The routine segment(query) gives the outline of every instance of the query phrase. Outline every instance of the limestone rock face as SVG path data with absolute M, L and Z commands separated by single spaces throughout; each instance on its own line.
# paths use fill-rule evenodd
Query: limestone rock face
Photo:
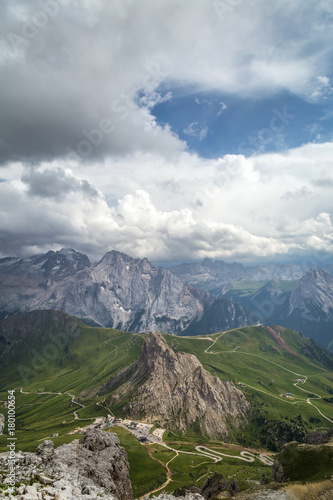
M 45 463 L 51 460 L 54 456 L 54 445 L 53 441 L 49 440 L 46 440 L 36 448 L 36 455 L 40 456 L 41 460 L 42 459 L 43 463 Z
M 3 432 L 5 423 L 5 418 L 3 414 L 0 414 L 0 436 Z
M 218 299 L 214 296 L 185 284 L 168 270 L 153 265 L 146 259 L 134 259 L 123 253 L 115 251 L 108 252 L 98 263 L 90 264 L 89 259 L 73 250 L 63 250 L 25 259 L 0 258 L 0 318 L 15 313 L 41 309 L 56 309 L 85 320 L 91 324 L 116 328 L 127 331 L 140 332 L 158 330 L 177 334 L 185 331 L 189 334 L 215 332 L 247 324 L 246 314 L 242 307 L 226 299 Z
M 279 311 L 278 317 L 274 318 L 277 323 L 300 331 L 303 335 L 308 336 L 315 340 L 318 344 L 326 348 L 330 346 L 332 340 L 333 314 L 333 274 L 324 270 L 319 270 L 311 269 L 301 278 L 293 289 L 289 297 Z
M 316 321 L 322 320 L 325 315 L 332 320 L 333 316 L 333 276 L 328 271 L 311 269 L 305 275 L 296 285 L 291 294 L 288 306 L 289 306 L 288 315 L 292 315 L 294 311 L 298 311 L 303 320 Z
M 17 492 L 22 494 L 22 498 L 49 498 L 61 500 L 72 498 L 79 500 L 91 498 L 102 498 L 106 500 L 131 500 L 133 495 L 129 475 L 129 466 L 125 450 L 120 445 L 116 435 L 99 430 L 89 430 L 84 434 L 81 445 L 77 440 L 54 449 L 52 441 L 46 440 L 37 448 L 36 453 L 18 453 L 17 482 L 29 481 L 36 478 L 36 482 L 33 486 L 34 492 L 24 490 Z M 3 453 L 0 457 L 1 468 L 5 470 L 5 457 Z M 27 496 L 32 494 L 36 496 Z
M 207 436 L 214 438 L 228 435 L 228 420 L 232 420 L 233 425 L 237 425 L 248 413 L 250 406 L 245 397 L 230 381 L 222 380 L 212 375 L 205 369 L 194 355 L 180 352 L 175 353 L 168 345 L 161 333 L 153 332 L 147 336 L 139 360 L 128 368 L 124 370 L 108 383 L 105 390 L 112 390 L 112 387 L 124 380 L 113 396 L 115 401 L 120 400 L 127 395 L 130 388 L 137 386 L 133 400 L 126 404 L 123 409 L 134 419 L 146 418 L 152 421 L 157 421 L 162 425 L 182 431 L 189 429 L 196 430 Z

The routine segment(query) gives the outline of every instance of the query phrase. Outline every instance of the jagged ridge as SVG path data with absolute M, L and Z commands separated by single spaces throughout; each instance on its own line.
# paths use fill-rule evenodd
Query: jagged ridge
M 112 399 L 114 403 L 118 403 L 132 395 L 132 400 L 123 406 L 123 411 L 133 418 L 140 419 L 146 418 L 150 421 L 157 422 L 168 427 L 183 432 L 191 429 L 213 438 L 225 436 L 229 434 L 229 427 L 228 420 L 232 419 L 233 425 L 237 425 L 246 416 L 250 406 L 243 394 L 235 386 L 232 382 L 220 379 L 212 375 L 205 369 L 194 355 L 180 352 L 176 353 L 170 348 L 162 335 L 157 332 L 151 332 L 143 345 L 140 357 L 135 363 L 121 372 L 107 383 L 102 392 L 108 392 L 117 387 Z
M 2 259 L 0 263 L 0 311 L 3 317 L 10 314 L 38 309 L 57 309 L 81 318 L 92 324 L 136 332 L 160 330 L 170 333 L 179 333 L 196 334 L 201 327 L 207 333 L 235 327 L 247 324 L 246 313 L 241 307 L 225 299 L 219 299 L 201 290 L 192 288 L 167 270 L 153 265 L 146 259 L 134 259 L 125 254 L 115 251 L 108 252 L 98 263 L 90 265 L 88 258 L 74 251 L 65 249 L 58 252 L 53 252 L 27 259 Z

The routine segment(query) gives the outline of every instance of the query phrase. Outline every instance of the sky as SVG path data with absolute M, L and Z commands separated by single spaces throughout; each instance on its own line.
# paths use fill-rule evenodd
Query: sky
M 186 2 L 171 0 L 5 0 L 0 3 L 0 215 L 0 256 L 26 256 L 70 246 L 96 260 L 114 248 L 137 258 L 147 257 L 154 262 L 170 263 L 199 261 L 205 258 L 251 263 L 312 259 L 323 261 L 333 254 L 333 4 L 331 0 L 193 0 Z

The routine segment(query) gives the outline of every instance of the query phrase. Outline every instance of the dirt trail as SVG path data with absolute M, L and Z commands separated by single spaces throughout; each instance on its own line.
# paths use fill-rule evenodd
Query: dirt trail
M 169 468 L 169 464 L 179 455 L 178 451 L 174 450 L 177 454 L 173 457 L 165 464 L 161 461 L 154 457 L 153 456 L 149 447 L 149 445 L 145 445 L 148 454 L 150 458 L 158 463 L 166 470 L 167 476 L 167 480 L 161 486 L 156 489 L 144 494 L 144 495 L 140 497 L 140 500 L 144 498 L 148 495 L 149 496 L 161 490 L 167 486 L 172 480 L 172 474 Z

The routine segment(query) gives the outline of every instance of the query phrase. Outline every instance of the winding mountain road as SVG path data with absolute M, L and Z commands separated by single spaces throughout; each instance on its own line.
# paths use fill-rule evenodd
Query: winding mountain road
M 331 423 L 333 423 L 333 420 L 326 415 L 315 405 L 310 400 L 318 400 L 323 398 L 319 395 L 312 392 L 315 397 L 309 397 L 306 399 L 297 398 L 295 401 L 291 402 L 274 395 L 268 392 L 249 385 L 245 383 L 242 384 L 247 387 L 284 402 L 285 403 L 294 405 L 300 402 L 304 402 L 310 405 L 317 410 L 320 415 Z M 301 390 L 305 392 L 310 392 L 305 389 L 299 387 L 299 384 L 303 385 L 308 381 L 308 376 L 294 372 L 262 356 L 256 354 L 250 353 L 243 351 L 239 351 L 236 347 L 234 350 L 228 351 L 219 351 L 225 353 L 235 353 L 242 354 L 259 358 L 264 360 L 267 362 L 293 374 L 301 378 L 302 376 L 303 382 L 299 382 L 293 383 L 294 386 Z M 232 331 L 227 331 L 220 334 L 213 342 L 204 352 L 210 354 L 219 354 L 216 352 L 209 352 L 210 349 L 216 344 L 217 340 L 227 333 L 229 333 Z M 286 343 L 282 340 L 279 344 L 280 346 L 285 348 L 287 351 L 292 353 L 298 356 L 297 353 L 288 347 Z M 275 339 L 278 335 L 272 328 L 266 327 L 271 336 Z

